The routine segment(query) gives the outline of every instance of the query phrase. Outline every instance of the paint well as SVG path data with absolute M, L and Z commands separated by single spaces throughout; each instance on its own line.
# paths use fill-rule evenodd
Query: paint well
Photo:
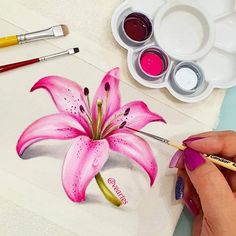
M 158 12 L 154 20 L 154 25 L 155 29 L 154 34 L 156 41 L 161 48 L 168 53 L 170 57 L 180 61 L 194 61 L 206 55 L 210 51 L 214 44 L 215 40 L 215 30 L 214 23 L 212 19 L 206 11 L 193 2 L 189 2 L 180 2 L 164 4 L 162 8 Z
M 142 68 L 145 73 L 152 76 L 156 76 L 160 75 L 163 71 L 164 66 L 163 64 L 163 60 L 161 56 L 156 53 L 152 52 L 144 52 L 141 57 L 140 60 L 140 64 Z
M 141 42 L 146 40 L 151 36 L 152 32 L 152 25 L 149 19 L 144 14 L 140 13 L 133 13 L 129 15 L 128 15 L 124 21 L 124 30 L 127 36 L 131 39 L 135 41 Z
M 188 91 L 195 90 L 198 85 L 198 76 L 195 71 L 190 68 L 186 67 L 182 67 L 176 72 L 175 77 L 176 84 L 183 90 Z
M 179 9 L 178 10 L 172 11 L 163 19 L 161 26 L 161 36 L 163 39 L 165 49 L 176 52 L 176 53 L 191 54 L 197 52 L 201 48 L 204 41 L 204 31 L 202 23 L 199 18 L 190 12 Z

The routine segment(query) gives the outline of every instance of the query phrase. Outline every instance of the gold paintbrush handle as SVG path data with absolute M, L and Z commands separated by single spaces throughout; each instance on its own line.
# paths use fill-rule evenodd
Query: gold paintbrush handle
M 229 169 L 233 171 L 236 171 L 236 163 L 220 157 L 212 155 L 205 155 L 207 159 L 216 164 L 225 168 Z

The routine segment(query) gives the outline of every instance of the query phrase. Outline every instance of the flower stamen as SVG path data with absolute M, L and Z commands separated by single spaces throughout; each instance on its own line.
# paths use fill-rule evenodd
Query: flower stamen
M 101 136 L 101 137 L 105 137 L 112 132 L 119 129 L 122 129 L 126 126 L 127 122 L 125 121 L 123 122 L 119 125 L 114 126 L 107 130 L 106 129 L 106 133 L 105 131 Z
M 81 104 L 80 107 L 79 107 L 82 114 L 86 113 L 85 112 L 85 110 L 83 106 Z
M 89 121 L 90 128 L 92 133 L 92 136 L 94 136 L 94 132 L 93 123 L 91 117 L 90 117 L 88 113 L 87 115 L 87 113 L 82 105 L 81 104 L 79 108 L 82 114 L 85 115 L 86 119 L 87 117 L 87 121 Z
M 100 138 L 101 133 L 101 129 L 103 117 L 102 109 L 103 101 L 100 99 L 98 99 L 97 102 L 97 114 L 96 129 L 96 133 L 95 138 L 96 140 Z
M 105 85 L 105 91 L 108 92 L 110 91 L 110 86 L 109 82 L 106 82 Z
M 108 100 L 109 96 L 110 86 L 109 82 L 106 82 L 105 85 L 106 96 L 105 105 L 105 115 L 107 113 L 108 105 Z
M 122 129 L 126 126 L 127 122 L 125 120 L 120 126 L 119 128 Z
M 89 94 L 89 90 L 86 86 L 84 89 L 84 94 L 87 99 L 87 103 L 90 114 L 91 114 L 91 106 Z
M 130 108 L 127 108 L 124 113 L 124 116 L 128 116 L 130 111 Z
M 104 133 L 108 133 L 106 132 L 112 127 L 112 123 L 119 118 L 123 116 L 128 116 L 130 112 L 130 108 L 127 108 L 124 112 L 118 113 L 120 114 L 115 115 L 115 117 L 109 121 L 108 120 L 108 124 L 103 128 L 102 133 L 101 133 L 104 138 Z

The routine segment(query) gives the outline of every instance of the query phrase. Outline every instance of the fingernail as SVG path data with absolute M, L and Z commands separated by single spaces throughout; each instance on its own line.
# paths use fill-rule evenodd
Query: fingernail
M 175 168 L 177 165 L 179 160 L 183 154 L 183 152 L 179 150 L 173 155 L 173 156 L 169 164 L 169 168 Z
M 205 138 L 201 137 L 191 137 L 193 138 L 189 138 L 183 141 L 183 144 L 187 145 L 186 146 L 195 141 L 197 141 Z
M 199 214 L 199 210 L 196 205 L 192 199 L 187 199 L 189 200 L 185 200 L 185 204 L 190 213 L 194 216 L 197 216 Z
M 184 162 L 187 167 L 189 171 L 193 171 L 197 168 L 202 165 L 206 162 L 202 155 L 198 152 L 190 148 L 187 148 L 183 151 L 184 155 Z
M 178 176 L 175 187 L 175 199 L 178 200 L 183 199 L 184 195 L 184 181 L 182 177 L 180 176 Z

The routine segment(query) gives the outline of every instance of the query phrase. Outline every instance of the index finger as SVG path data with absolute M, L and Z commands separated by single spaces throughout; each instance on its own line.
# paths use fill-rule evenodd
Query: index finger
M 205 137 L 200 135 L 197 136 L 203 138 L 192 142 L 187 142 L 186 145 L 191 148 L 199 152 L 207 154 L 219 155 L 223 157 L 234 158 L 236 155 L 236 133 L 231 131 L 228 131 L 224 132 L 214 132 L 208 133 Z

